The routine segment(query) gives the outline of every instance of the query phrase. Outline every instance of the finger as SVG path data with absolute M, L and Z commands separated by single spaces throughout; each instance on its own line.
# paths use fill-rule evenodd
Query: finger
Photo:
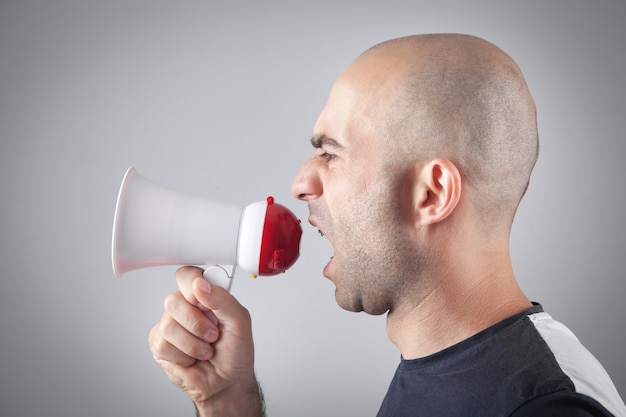
M 148 337 L 150 350 L 153 355 L 153 358 L 158 362 L 167 362 L 185 367 L 193 366 L 196 362 L 196 359 L 185 354 L 163 338 L 160 334 L 159 328 L 159 324 L 156 324 L 151 330 Z
M 248 331 L 251 326 L 251 322 L 250 315 L 247 309 L 240 304 L 228 291 L 216 285 L 212 285 L 203 279 L 195 279 L 192 283 L 194 298 L 205 309 L 212 310 L 215 315 L 219 320 L 221 325 L 228 326 L 231 331 L 238 329 Z
M 198 305 L 198 301 L 194 293 L 192 288 L 193 282 L 197 279 L 203 279 L 203 271 L 201 268 L 190 266 L 183 266 L 177 270 L 175 275 L 177 284 L 182 294 L 187 301 L 192 305 L 196 306 Z
M 200 303 L 193 292 L 192 287 L 194 281 L 200 279 L 204 280 L 203 274 L 203 270 L 197 267 L 189 266 L 183 266 L 176 271 L 176 279 L 178 287 L 185 298 L 191 305 L 194 305 L 204 311 L 205 316 L 209 318 L 216 328 L 218 327 L 219 321 L 214 313 Z
M 214 322 L 209 319 L 200 309 L 189 304 L 180 291 L 172 294 L 165 298 L 164 305 L 165 311 L 179 324 L 190 333 L 200 339 L 207 342 L 212 343 L 216 341 L 219 335 L 219 331 Z
M 160 351 L 164 358 L 173 363 L 183 362 L 183 363 L 190 361 L 181 357 L 181 353 L 191 358 L 199 360 L 207 360 L 212 358 L 214 352 L 211 344 L 200 339 L 188 331 L 170 316 L 169 314 L 165 313 L 159 322 L 157 331 L 161 338 L 179 352 L 174 351 L 164 343 L 160 347 Z

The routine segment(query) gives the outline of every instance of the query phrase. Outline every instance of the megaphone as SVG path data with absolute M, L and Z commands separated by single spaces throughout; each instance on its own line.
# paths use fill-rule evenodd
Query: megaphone
M 218 285 L 229 291 L 237 265 L 254 277 L 275 275 L 284 272 L 294 264 L 299 256 L 299 248 L 302 232 L 300 221 L 289 209 L 275 202 L 272 197 L 242 207 L 237 205 L 214 201 L 183 193 L 159 184 L 141 175 L 132 167 L 126 171 L 119 191 L 114 217 L 112 239 L 112 258 L 113 272 L 118 277 L 129 271 L 141 268 L 166 265 L 205 265 L 204 277 L 214 285 Z

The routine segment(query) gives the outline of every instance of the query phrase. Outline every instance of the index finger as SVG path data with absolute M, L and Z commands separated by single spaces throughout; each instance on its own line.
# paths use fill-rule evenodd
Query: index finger
M 176 271 L 176 278 L 177 284 L 181 293 L 187 302 L 203 311 L 206 316 L 217 326 L 219 321 L 213 312 L 204 306 L 196 297 L 193 290 L 193 283 L 198 279 L 204 279 L 203 274 L 203 270 L 197 267 L 189 266 L 183 266 Z
M 177 270 L 175 275 L 177 284 L 181 293 L 187 302 L 198 307 L 202 307 L 193 292 L 193 283 L 197 278 L 203 279 L 203 271 L 201 268 L 190 266 L 183 266 Z

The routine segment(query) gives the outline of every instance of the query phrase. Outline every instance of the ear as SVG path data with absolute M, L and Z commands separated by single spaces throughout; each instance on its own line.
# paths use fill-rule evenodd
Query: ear
M 435 224 L 444 220 L 454 211 L 460 201 L 462 180 L 460 172 L 452 162 L 446 159 L 437 158 L 424 164 L 418 172 L 418 180 L 416 185 L 415 204 L 415 209 L 416 221 L 421 225 Z

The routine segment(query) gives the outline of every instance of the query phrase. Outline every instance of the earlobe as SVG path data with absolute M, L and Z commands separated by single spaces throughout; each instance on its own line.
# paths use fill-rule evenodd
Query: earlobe
M 419 171 L 419 177 L 417 187 L 416 204 L 416 220 L 422 225 L 428 225 L 443 221 L 454 211 L 460 201 L 462 180 L 460 172 L 452 162 L 446 159 L 438 158 L 424 164 Z

